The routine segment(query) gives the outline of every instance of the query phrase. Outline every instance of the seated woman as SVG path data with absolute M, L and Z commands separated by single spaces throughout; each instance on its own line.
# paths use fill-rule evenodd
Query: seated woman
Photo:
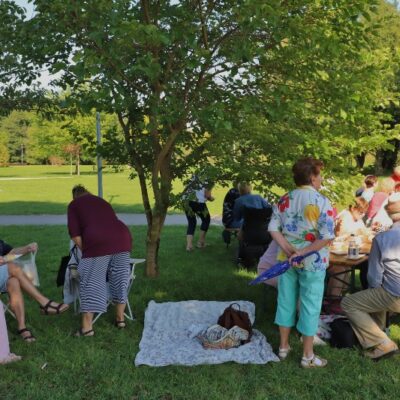
M 366 216 L 367 220 L 365 225 L 370 226 L 373 219 L 384 204 L 387 200 L 389 196 L 394 190 L 395 183 L 392 178 L 386 178 L 379 184 L 379 191 L 375 192 L 369 204 Z
M 26 254 L 37 250 L 37 244 L 33 243 L 17 248 L 13 248 L 0 239 L 0 292 L 8 292 L 10 303 L 10 308 L 15 314 L 17 320 L 18 328 L 17 332 L 25 342 L 34 342 L 35 338 L 30 330 L 26 327 L 25 320 L 25 311 L 22 290 L 26 292 L 29 296 L 39 303 L 40 307 L 42 313 L 47 315 L 54 314 L 60 314 L 67 310 L 69 306 L 65 304 L 59 304 L 48 298 L 38 291 L 19 266 L 13 262 L 8 262 L 7 256 L 18 254 Z
M 4 313 L 3 303 L 0 300 L 0 364 L 5 364 L 11 362 L 17 361 L 21 359 L 21 357 L 9 352 L 10 351 L 6 323 Z
M 367 229 L 362 219 L 364 216 L 369 206 L 367 201 L 361 197 L 355 199 L 354 204 L 350 205 L 349 208 L 344 210 L 338 214 L 335 223 L 335 233 L 336 237 L 350 236 L 351 234 L 357 235 L 365 233 Z M 343 288 L 347 286 L 350 274 L 345 270 L 348 268 L 338 265 L 332 265 L 329 269 L 329 274 L 334 275 L 329 280 L 327 290 L 327 295 L 339 298 L 342 294 Z M 335 278 L 336 275 L 339 278 Z

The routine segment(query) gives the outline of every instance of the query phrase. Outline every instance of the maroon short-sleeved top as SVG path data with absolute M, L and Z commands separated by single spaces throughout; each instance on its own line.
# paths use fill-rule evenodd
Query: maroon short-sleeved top
M 86 194 L 73 200 L 68 207 L 68 229 L 71 238 L 78 236 L 82 237 L 82 258 L 96 257 L 113 254 L 126 251 L 130 252 L 132 248 L 132 238 L 128 228 L 123 222 L 118 219 L 110 204 L 101 198 L 90 194 Z

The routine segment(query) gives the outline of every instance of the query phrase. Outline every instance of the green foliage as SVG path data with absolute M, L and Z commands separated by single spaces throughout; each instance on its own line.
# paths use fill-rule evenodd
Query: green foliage
M 9 153 L 7 148 L 5 144 L 1 143 L 0 144 L 0 166 L 2 166 L 7 165 L 7 164 L 9 161 Z
M 32 75 L 39 68 L 46 67 L 51 74 L 58 74 L 51 84 L 70 92 L 63 105 L 90 112 L 94 109 L 117 117 L 123 134 L 116 128 L 110 130 L 108 136 L 110 147 L 102 150 L 114 159 L 127 160 L 134 169 L 140 181 L 144 208 L 149 222 L 149 243 L 156 244 L 165 213 L 173 201 L 172 184 L 173 179 L 184 180 L 195 171 L 225 183 L 235 178 L 250 179 L 272 192 L 275 184 L 286 189 L 291 186 L 290 168 L 294 160 L 307 154 L 326 160 L 327 174 L 344 174 L 349 172 L 352 156 L 380 147 L 394 136 L 379 123 L 386 118 L 383 106 L 392 98 L 389 83 L 393 81 L 393 57 L 374 38 L 379 29 L 371 17 L 378 4 L 377 0 L 332 0 L 290 2 L 274 0 L 267 2 L 257 0 L 221 1 L 177 1 L 85 0 L 78 2 L 32 0 L 36 12 L 29 21 L 11 1 L 5 1 L 0 12 L 0 21 L 5 23 L 4 33 L 9 42 L 10 64 L 19 70 L 16 60 L 22 59 Z M 149 181 L 155 200 L 153 209 L 148 189 Z M 77 131 L 71 123 L 70 133 Z

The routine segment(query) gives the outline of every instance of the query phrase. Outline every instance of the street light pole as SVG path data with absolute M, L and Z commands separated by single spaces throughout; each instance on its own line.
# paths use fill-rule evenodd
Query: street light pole
M 102 175 L 102 160 L 101 156 L 99 152 L 99 148 L 101 145 L 101 130 L 100 117 L 100 113 L 96 111 L 96 126 L 97 148 L 97 166 L 98 188 L 98 196 L 102 198 L 103 198 L 103 194 Z

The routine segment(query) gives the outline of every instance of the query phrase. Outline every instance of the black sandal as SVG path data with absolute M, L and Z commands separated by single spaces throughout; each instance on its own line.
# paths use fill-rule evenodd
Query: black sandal
M 123 320 L 116 320 L 114 324 L 115 324 L 115 326 L 119 329 L 124 329 L 126 326 L 126 322 Z
M 94 331 L 95 330 L 91 329 L 87 331 L 83 331 L 81 327 L 74 335 L 74 337 L 90 337 L 94 336 Z
M 49 300 L 47 304 L 43 306 L 40 306 L 40 308 L 41 314 L 48 315 L 57 315 L 62 313 L 68 310 L 69 309 L 69 305 L 62 303 L 58 304 L 58 306 L 55 306 L 51 304 L 56 302 L 52 300 Z M 55 312 L 49 312 L 49 308 L 51 310 L 55 310 Z M 67 306 L 66 307 L 62 309 L 63 306 Z
M 35 341 L 37 339 L 33 335 L 30 329 L 29 329 L 25 327 L 19 330 L 17 330 L 17 334 L 26 342 L 30 343 Z M 23 332 L 24 333 L 27 332 L 30 334 L 26 336 L 22 336 Z

